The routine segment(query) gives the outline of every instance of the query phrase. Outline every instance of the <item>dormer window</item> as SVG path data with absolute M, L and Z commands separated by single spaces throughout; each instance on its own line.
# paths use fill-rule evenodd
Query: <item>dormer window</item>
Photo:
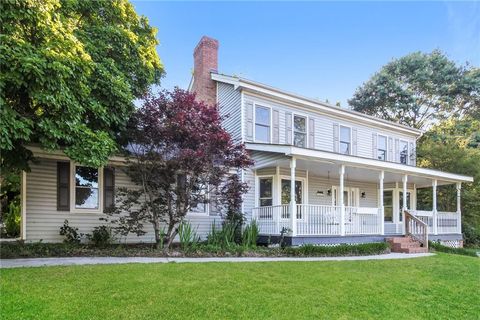
M 302 147 L 306 147 L 306 138 L 307 134 L 306 123 L 307 122 L 306 117 L 301 116 L 297 115 L 294 115 L 294 138 L 293 145 L 295 146 Z
M 345 154 L 350 155 L 351 153 L 351 128 L 343 126 L 340 126 L 340 140 L 339 145 L 340 143 L 340 147 L 339 149 L 341 154 Z
M 387 155 L 387 137 L 385 136 L 378 135 L 378 137 L 377 156 L 378 160 L 386 161 Z
M 255 108 L 255 142 L 261 142 L 270 143 L 271 140 L 270 135 L 271 116 L 270 109 L 262 106 L 256 105 Z
M 404 141 L 400 141 L 400 163 L 404 164 L 408 164 L 408 142 Z

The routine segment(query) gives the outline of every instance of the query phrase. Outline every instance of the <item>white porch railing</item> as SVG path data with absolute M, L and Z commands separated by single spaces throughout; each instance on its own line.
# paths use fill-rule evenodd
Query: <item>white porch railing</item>
M 437 234 L 461 234 L 461 214 L 454 212 L 443 212 L 439 211 L 437 214 Z M 428 226 L 428 230 L 431 235 L 434 231 L 434 227 L 433 211 L 423 211 L 419 210 L 413 211 L 411 209 L 410 213 L 414 215 L 421 220 Z
M 297 204 L 297 235 L 317 235 L 321 236 L 336 235 L 341 235 L 341 207 L 337 206 L 317 205 Z M 350 207 L 345 207 L 345 235 L 358 235 L 381 234 L 381 227 L 378 208 Z M 261 234 L 279 234 L 285 228 L 291 229 L 290 212 L 290 205 L 275 205 L 277 206 L 259 207 L 253 209 L 253 218 L 257 221 Z

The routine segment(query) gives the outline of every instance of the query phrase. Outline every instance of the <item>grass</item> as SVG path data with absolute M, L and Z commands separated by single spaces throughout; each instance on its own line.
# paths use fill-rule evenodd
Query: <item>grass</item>
M 0 303 L 2 319 L 229 319 L 458 319 L 478 319 L 480 311 L 480 259 L 472 257 L 439 253 L 435 256 L 402 260 L 319 262 L 220 263 L 192 264 L 137 264 L 1 269 L 1 298 Z

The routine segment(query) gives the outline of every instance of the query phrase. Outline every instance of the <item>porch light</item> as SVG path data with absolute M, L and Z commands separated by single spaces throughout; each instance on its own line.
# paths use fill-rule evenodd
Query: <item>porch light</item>
M 331 196 L 332 192 L 332 190 L 330 189 L 327 190 L 327 195 L 330 196 Z
M 361 194 L 361 198 L 364 199 L 366 198 L 366 193 L 364 190 Z

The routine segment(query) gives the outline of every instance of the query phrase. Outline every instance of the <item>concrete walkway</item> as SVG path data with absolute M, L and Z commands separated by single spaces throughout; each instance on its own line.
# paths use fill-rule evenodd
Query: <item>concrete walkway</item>
M 402 253 L 391 253 L 381 255 L 340 257 L 223 257 L 201 258 L 191 258 L 161 257 L 157 258 L 153 257 L 82 257 L 60 258 L 42 258 L 20 259 L 6 259 L 0 260 L 0 268 L 34 267 L 51 266 L 85 265 L 108 264 L 143 263 L 195 263 L 218 262 L 269 262 L 292 261 L 313 261 L 317 262 L 326 261 L 343 261 L 366 260 L 406 259 L 410 258 L 427 257 L 435 254 L 430 253 L 408 254 Z

